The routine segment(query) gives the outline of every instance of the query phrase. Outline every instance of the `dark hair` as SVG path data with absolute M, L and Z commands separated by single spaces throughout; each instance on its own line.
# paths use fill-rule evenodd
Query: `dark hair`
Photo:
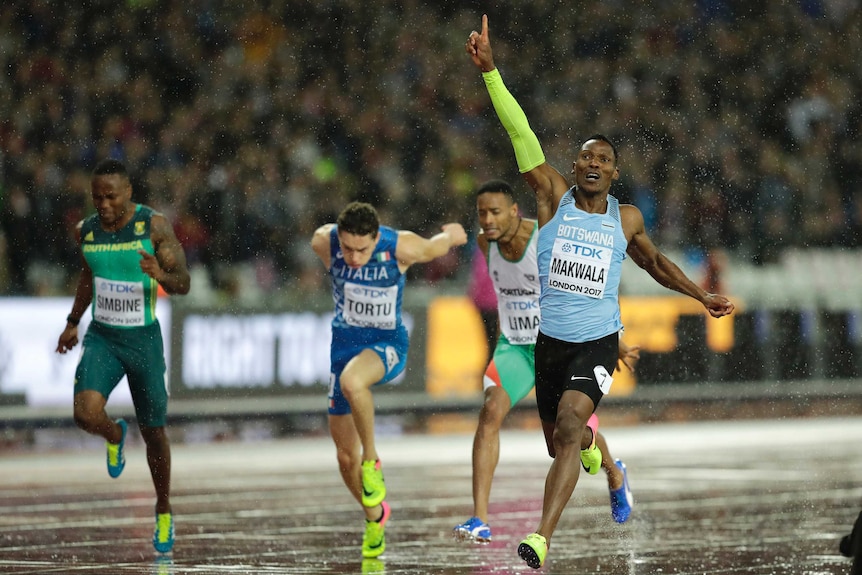
M 378 215 L 374 207 L 368 203 L 358 202 L 352 202 L 346 206 L 337 219 L 338 230 L 360 236 L 370 235 L 375 237 L 379 230 L 379 222 Z
M 608 144 L 612 149 L 614 154 L 614 158 L 615 164 L 619 162 L 619 154 L 617 149 L 613 142 L 606 136 L 602 134 L 595 134 L 584 140 L 584 143 L 591 140 L 597 140 L 602 141 Z
M 109 175 L 117 174 L 127 179 L 130 177 L 124 164 L 118 160 L 114 159 L 104 159 L 98 163 L 92 172 L 92 176 Z
M 511 203 L 515 203 L 514 191 L 512 187 L 508 182 L 501 180 L 489 180 L 482 184 L 476 191 L 476 197 L 478 197 L 485 193 L 501 193 L 508 197 Z

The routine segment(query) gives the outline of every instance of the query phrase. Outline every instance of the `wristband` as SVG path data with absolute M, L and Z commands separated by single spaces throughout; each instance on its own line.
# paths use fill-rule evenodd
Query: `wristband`
M 80 322 L 80 318 L 76 318 L 71 315 L 71 314 L 67 316 L 67 323 L 72 325 L 73 326 L 77 327 L 78 326 Z

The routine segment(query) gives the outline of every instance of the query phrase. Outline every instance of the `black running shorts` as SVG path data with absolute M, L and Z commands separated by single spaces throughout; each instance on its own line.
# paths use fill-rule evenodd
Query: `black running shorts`
M 594 411 L 603 396 L 609 392 L 619 353 L 619 337 L 616 332 L 599 339 L 582 343 L 570 343 L 553 338 L 539 332 L 535 349 L 536 395 L 540 419 L 544 422 L 555 422 L 560 399 L 566 390 L 575 390 L 584 393 L 594 402 Z

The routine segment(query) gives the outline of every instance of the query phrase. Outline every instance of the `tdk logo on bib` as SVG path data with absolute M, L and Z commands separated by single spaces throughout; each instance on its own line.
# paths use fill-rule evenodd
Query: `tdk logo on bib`
M 514 300 L 505 302 L 505 309 L 515 311 L 523 311 L 534 310 L 539 309 L 539 302 L 536 300 Z
M 567 242 L 565 242 L 561 248 L 564 253 L 569 253 L 573 255 L 577 255 L 582 257 L 598 259 L 600 260 L 604 259 L 604 249 L 586 245 Z
M 99 291 L 107 293 L 113 293 L 117 294 L 124 293 L 135 294 L 137 288 L 141 284 L 128 282 L 116 282 L 102 281 L 99 285 Z
M 387 297 L 391 291 L 388 289 L 384 289 L 369 287 L 360 286 L 353 289 L 353 293 L 358 296 L 360 295 L 374 299 L 377 299 Z

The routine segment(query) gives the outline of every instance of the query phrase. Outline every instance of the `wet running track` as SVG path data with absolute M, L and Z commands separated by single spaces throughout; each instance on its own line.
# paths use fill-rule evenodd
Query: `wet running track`
M 173 500 L 178 541 L 172 554 L 160 557 L 151 547 L 154 497 L 138 433 L 131 434 L 125 472 L 115 481 L 106 475 L 102 446 L 90 442 L 62 450 L 39 447 L 0 451 L 0 572 L 12 574 L 58 573 L 163 574 L 461 574 L 532 573 L 634 575 L 663 574 L 765 574 L 822 575 L 849 573 L 850 563 L 836 550 L 840 537 L 848 532 L 862 504 L 862 417 L 652 424 L 603 428 L 614 455 L 626 461 L 636 503 L 632 519 L 620 526 L 611 521 L 605 477 L 583 475 L 561 521 L 544 567 L 537 572 L 525 566 L 516 554 L 517 542 L 537 525 L 545 474 L 549 463 L 539 431 L 505 431 L 490 512 L 495 541 L 486 545 L 455 543 L 450 529 L 471 514 L 470 435 L 383 435 L 379 441 L 393 514 L 387 528 L 387 550 L 379 560 L 361 560 L 362 516 L 340 482 L 329 437 L 175 444 Z M 62 432 L 78 438 L 84 433 L 70 428 Z

